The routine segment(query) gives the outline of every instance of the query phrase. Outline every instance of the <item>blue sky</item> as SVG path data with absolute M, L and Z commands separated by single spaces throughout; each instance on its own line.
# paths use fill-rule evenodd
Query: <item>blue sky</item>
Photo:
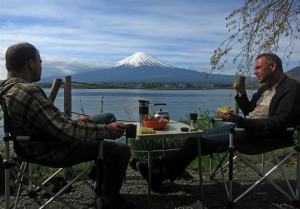
M 136 52 L 145 51 L 161 61 L 173 66 L 198 70 L 199 71 L 210 72 L 210 58 L 214 50 L 230 35 L 225 26 L 225 17 L 234 9 L 242 6 L 243 1 L 238 0 L 223 1 L 219 0 L 95 0 L 6 0 L 0 0 L 0 79 L 6 78 L 4 55 L 8 46 L 18 42 L 29 42 L 33 44 L 39 49 L 43 62 L 43 77 L 55 75 L 69 75 L 74 73 L 93 70 L 112 65 Z M 299 40 L 295 47 L 295 52 L 286 68 L 290 69 L 300 64 Z M 229 74 L 234 74 L 236 71 L 234 66 L 229 64 L 222 70 L 214 73 Z

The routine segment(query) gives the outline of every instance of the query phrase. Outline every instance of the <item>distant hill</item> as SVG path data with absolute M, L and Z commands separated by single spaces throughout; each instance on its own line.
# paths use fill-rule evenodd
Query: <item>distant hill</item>
M 142 66 L 136 67 L 118 66 L 107 69 L 104 69 L 96 71 L 83 73 L 72 75 L 72 79 L 75 81 L 98 83 L 96 82 L 109 83 L 140 83 L 144 82 L 149 83 L 153 82 L 170 83 L 203 83 L 226 84 L 232 82 L 234 76 L 211 74 L 206 79 L 206 73 L 197 72 L 197 71 L 182 69 L 178 68 L 162 67 Z
M 148 54 L 143 52 L 138 52 L 118 62 L 115 67 L 113 67 L 87 72 L 75 74 L 72 75 L 72 80 L 77 82 L 94 83 L 151 83 L 155 82 L 168 83 L 183 83 L 206 84 L 229 84 L 233 81 L 234 77 L 230 75 L 210 74 L 209 73 L 208 77 L 206 73 L 171 66 L 162 62 Z M 52 82 L 54 78 L 43 78 L 41 82 Z
M 300 82 L 300 66 L 299 66 L 297 67 L 296 67 L 286 72 L 287 75 L 292 78 Z
M 146 53 L 142 52 L 138 52 L 116 63 L 114 67 L 81 73 L 73 74 L 71 79 L 76 82 L 91 83 L 116 84 L 117 83 L 153 83 L 157 82 L 164 83 L 191 84 L 209 84 L 226 85 L 231 84 L 234 79 L 234 75 L 209 74 L 192 70 L 175 67 L 162 62 L 161 61 Z M 300 82 L 300 66 L 290 69 L 286 74 Z M 44 78 L 39 82 L 44 83 L 51 83 L 55 77 L 48 78 Z M 254 83 L 257 82 L 257 78 L 250 78 Z

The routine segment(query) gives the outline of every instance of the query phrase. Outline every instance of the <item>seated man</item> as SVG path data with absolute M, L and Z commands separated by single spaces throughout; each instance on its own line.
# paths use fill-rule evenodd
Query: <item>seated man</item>
M 108 114 L 91 118 L 96 123 L 87 123 L 85 118 L 75 121 L 63 114 L 46 96 L 42 89 L 32 84 L 40 80 L 42 68 L 41 64 L 42 62 L 39 52 L 34 46 L 28 43 L 19 43 L 9 47 L 6 52 L 6 57 L 7 79 L 0 84 L 0 95 L 5 98 L 8 112 L 13 122 L 13 132 L 17 135 L 38 135 L 42 136 L 43 141 L 21 141 L 15 144 L 15 151 L 20 155 L 26 158 L 45 161 L 60 167 L 69 166 L 80 163 L 95 160 L 99 154 L 99 150 L 98 141 L 102 139 L 113 139 L 121 137 L 125 130 L 125 125 L 121 123 L 117 123 L 115 118 L 112 114 Z M 122 186 L 128 164 L 130 157 L 130 150 L 127 144 L 113 140 L 104 140 L 104 171 L 103 188 L 104 208 L 119 209 L 129 209 L 134 208 L 133 204 L 129 203 L 125 199 L 119 192 Z M 99 122 L 103 124 L 94 124 Z
M 300 91 L 300 83 L 286 76 L 283 71 L 281 59 L 276 54 L 261 54 L 256 59 L 254 68 L 254 72 L 260 83 L 265 83 L 253 96 L 250 102 L 248 98 L 244 87 L 240 88 L 235 86 L 238 92 L 235 98 L 238 104 L 246 118 L 241 117 L 233 113 L 222 115 L 223 119 L 232 122 L 241 128 L 245 128 L 246 132 L 239 132 L 235 134 L 234 141 L 235 147 L 242 145 L 252 145 L 264 147 L 277 144 L 278 145 L 290 143 L 293 139 L 292 133 L 285 132 L 287 127 L 295 126 L 299 123 Z M 164 180 L 168 179 L 172 182 L 176 180 L 192 161 L 198 156 L 197 141 L 195 138 L 188 138 L 179 150 L 172 155 L 153 161 L 152 168 L 152 189 L 155 190 L 161 185 Z M 227 124 L 209 130 L 201 136 L 201 149 L 202 155 L 223 152 L 227 150 L 229 143 L 229 131 L 233 124 Z M 148 169 L 146 162 L 136 160 L 129 162 L 131 166 L 140 172 L 144 179 L 148 180 Z

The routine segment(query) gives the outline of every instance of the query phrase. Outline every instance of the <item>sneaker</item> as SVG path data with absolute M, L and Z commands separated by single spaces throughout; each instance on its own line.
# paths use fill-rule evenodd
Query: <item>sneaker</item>
M 102 209 L 133 209 L 135 208 L 133 203 L 128 202 L 125 198 L 125 197 L 120 194 L 117 194 L 115 198 L 109 203 L 105 203 L 103 200 L 102 205 Z
M 166 178 L 166 176 L 161 166 L 157 165 L 152 165 L 151 172 L 151 188 L 153 191 L 157 191 L 157 190 Z M 140 172 L 142 177 L 148 182 L 148 163 L 146 162 L 138 162 L 137 164 L 137 168 L 139 172 Z

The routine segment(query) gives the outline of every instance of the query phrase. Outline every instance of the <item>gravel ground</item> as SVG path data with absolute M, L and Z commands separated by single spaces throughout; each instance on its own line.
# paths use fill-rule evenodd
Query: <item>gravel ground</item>
M 199 183 L 199 179 L 196 173 L 191 173 L 191 177 L 179 179 L 173 183 L 169 182 L 165 182 L 161 187 L 159 192 L 152 192 L 152 203 L 151 208 L 160 209 L 196 209 L 201 208 Z M 267 185 L 269 184 L 261 183 L 256 189 L 246 196 L 241 199 L 233 208 L 240 209 L 289 209 L 300 208 L 288 200 L 274 189 L 274 187 Z M 126 181 L 121 191 L 125 196 L 126 198 L 134 203 L 137 209 L 147 209 L 149 200 L 147 193 L 147 182 L 141 178 L 140 174 L 134 171 L 129 166 L 127 173 Z M 227 208 L 227 201 L 224 187 L 222 182 L 218 181 L 213 181 L 209 179 L 207 170 L 204 170 L 203 177 L 204 183 L 203 187 L 204 193 L 204 199 L 203 204 L 205 209 L 220 209 Z M 79 182 L 74 185 L 72 189 L 65 197 L 69 199 L 74 203 L 76 208 L 95 208 L 95 197 L 92 189 L 84 184 L 83 182 Z M 240 175 L 241 180 L 234 183 L 234 187 L 237 191 L 244 190 L 253 180 L 252 175 L 249 170 L 243 166 L 239 166 L 239 170 L 235 173 Z M 25 196 L 21 201 L 20 208 L 28 208 L 33 209 L 38 208 L 39 202 L 43 202 L 45 199 L 39 194 L 35 199 Z M 295 171 L 295 163 L 291 161 L 286 169 L 289 176 L 292 176 Z M 0 202 L 0 208 L 4 208 L 4 195 L 1 193 Z M 55 203 L 48 208 L 66 208 L 58 203 Z M 277 178 L 276 182 L 282 184 L 281 180 Z

